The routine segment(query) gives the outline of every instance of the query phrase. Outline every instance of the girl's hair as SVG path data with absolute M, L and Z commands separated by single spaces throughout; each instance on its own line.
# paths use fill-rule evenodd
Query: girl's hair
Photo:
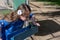
M 17 9 L 16 11 L 20 9 L 21 5 L 23 9 L 26 10 L 26 6 L 31 13 L 31 9 L 29 5 L 25 4 L 21 4 Z
M 27 8 L 30 13 L 31 11 L 30 6 L 26 4 L 21 4 L 17 9 L 17 10 L 9 14 L 9 18 L 7 18 L 11 21 L 13 21 L 19 18 L 19 15 L 17 15 L 17 11 L 23 9 L 22 11 L 25 10 L 27 10 Z M 23 14 L 25 15 L 24 12 Z
M 30 12 L 31 12 L 31 10 L 30 6 L 26 4 L 27 7 Z

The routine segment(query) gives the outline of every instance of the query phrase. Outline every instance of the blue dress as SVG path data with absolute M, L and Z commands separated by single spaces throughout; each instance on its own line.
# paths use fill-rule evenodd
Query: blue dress
M 1 40 L 6 40 L 5 28 L 7 24 L 8 25 L 10 23 L 5 20 L 0 20 L 0 28 L 2 29 L 0 33 L 2 34 L 0 36 L 2 36 L 0 37 L 4 39 Z
M 22 27 L 24 23 L 25 22 L 19 19 L 13 22 L 10 23 L 9 26 L 8 26 L 9 28 L 6 27 L 8 29 L 6 30 L 6 39 L 9 40 L 10 37 L 8 38 L 8 35 L 11 35 L 11 33 L 13 33 L 13 32 L 23 28 Z M 8 38 L 8 39 L 7 38 Z
M 3 30 L 2 30 L 3 32 L 2 32 L 2 38 L 3 38 L 3 40 L 11 40 L 9 39 L 10 37 L 8 38 L 8 35 L 10 35 L 11 34 L 11 37 L 12 37 L 12 34 L 13 34 L 14 37 L 14 34 L 16 34 L 17 32 L 13 33 L 14 31 L 18 31 L 18 34 L 20 31 L 19 30 L 22 29 L 22 31 L 29 28 L 29 27 L 28 28 L 22 29 L 22 27 L 24 23 L 25 22 L 19 19 L 13 22 L 7 22 L 6 20 L 0 20 L 0 24 L 3 23 L 2 28 Z M 33 16 L 33 14 L 30 14 L 30 19 Z M 12 34 L 11 33 L 12 33 Z M 4 36 L 5 35 L 5 36 Z M 7 38 L 8 38 L 8 39 Z
M 19 20 L 17 20 L 13 22 L 8 22 L 5 20 L 0 20 L 0 26 L 1 24 L 0 28 L 2 28 L 2 32 L 1 30 L 2 34 L 2 40 L 6 40 L 8 35 L 12 33 L 14 31 L 21 29 L 24 23 L 24 21 L 17 19 Z

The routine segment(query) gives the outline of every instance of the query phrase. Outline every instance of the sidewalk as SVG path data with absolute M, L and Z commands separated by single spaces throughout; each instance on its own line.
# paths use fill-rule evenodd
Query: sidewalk
M 60 22 L 59 24 L 60 20 L 60 18 L 59 20 L 60 16 L 51 18 L 48 16 L 36 15 L 36 18 L 40 20 L 41 22 L 40 23 L 43 27 L 44 29 L 42 30 L 38 29 L 40 30 L 38 33 L 38 35 L 35 35 L 33 36 L 34 40 L 60 40 Z M 46 21 L 44 23 L 44 20 L 48 20 Z M 51 31 L 49 33 L 49 28 Z M 45 26 L 47 28 L 46 30 L 45 28 Z M 58 23 L 58 21 L 59 21 L 59 22 Z M 51 35 L 51 33 L 52 33 L 52 34 Z
M 60 11 L 60 8 L 59 10 L 60 6 L 56 5 L 48 5 L 47 6 L 48 2 L 30 2 L 30 7 L 32 8 L 32 12 L 37 13 L 45 13 L 49 12 Z M 47 4 L 46 5 L 46 3 L 47 3 Z

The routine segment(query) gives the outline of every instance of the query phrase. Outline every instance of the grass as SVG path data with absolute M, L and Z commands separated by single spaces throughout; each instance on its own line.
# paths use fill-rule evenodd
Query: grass
M 49 2 L 46 4 L 56 5 L 60 5 L 60 1 L 54 0 L 56 1 L 52 1 L 44 0 L 38 0 L 36 1 L 43 2 Z
M 7 14 L 11 12 L 11 10 L 5 9 L 1 9 L 0 12 L 0 14 L 4 14 L 3 15 Z
M 59 5 L 55 2 L 47 2 L 44 4 L 49 5 Z

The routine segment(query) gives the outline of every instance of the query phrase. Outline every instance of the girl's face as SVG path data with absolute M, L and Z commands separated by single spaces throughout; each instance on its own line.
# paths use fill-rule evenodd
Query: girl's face
M 27 7 L 28 6 L 25 6 L 25 10 L 21 5 L 19 9 L 20 11 L 21 9 L 21 15 L 19 17 L 20 19 L 25 20 L 29 17 L 30 12 Z
M 17 14 L 18 14 L 19 19 L 20 19 L 24 21 L 27 19 L 24 13 L 26 13 L 21 10 L 18 10 Z

